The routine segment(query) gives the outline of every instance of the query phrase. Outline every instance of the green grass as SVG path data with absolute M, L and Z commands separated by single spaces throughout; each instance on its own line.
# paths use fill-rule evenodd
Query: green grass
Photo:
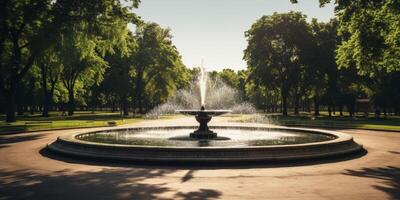
M 377 119 L 374 117 L 367 117 L 359 116 L 351 118 L 347 116 L 344 117 L 336 116 L 331 117 L 327 116 L 327 113 L 321 113 L 321 116 L 315 117 L 313 115 L 302 112 L 300 116 L 292 116 L 272 115 L 268 115 L 269 121 L 274 124 L 286 126 L 299 126 L 320 127 L 343 128 L 369 129 L 374 130 L 400 131 L 400 117 L 396 116 L 391 116 L 384 118 Z M 252 117 L 245 115 L 240 118 L 236 118 L 235 121 L 247 121 Z
M 38 114 L 34 115 L 18 116 L 17 118 L 17 122 L 9 123 L 4 122 L 5 115 L 0 116 L 0 133 L 19 132 L 29 131 L 48 130 L 70 128 L 97 127 L 103 126 L 107 126 L 107 122 L 112 121 L 116 121 L 118 125 L 138 122 L 144 119 L 140 116 L 132 117 L 132 116 L 121 119 L 118 112 L 113 113 L 107 112 L 98 112 L 94 113 L 88 112 L 76 112 L 74 116 L 61 116 L 61 113 L 57 112 L 52 112 L 49 117 L 42 117 Z
M 41 117 L 40 114 L 23 116 L 17 116 L 17 122 L 9 123 L 4 122 L 5 115 L 0 115 L 0 133 L 6 133 L 32 131 L 47 130 L 70 128 L 98 127 L 103 126 L 107 126 L 107 122 L 112 121 L 116 121 L 118 125 L 138 122 L 144 120 L 142 116 L 131 116 L 121 119 L 118 112 L 113 113 L 109 112 L 98 112 L 94 113 L 88 112 L 76 112 L 74 116 L 61 116 L 61 113 L 57 112 L 52 112 L 50 117 Z M 303 113 L 299 116 L 283 116 L 279 114 L 268 115 L 268 119 L 274 124 L 288 126 L 310 126 L 321 127 L 344 128 L 370 129 L 383 130 L 400 131 L 400 117 L 391 116 L 386 118 L 377 119 L 372 117 L 366 117 L 358 116 L 354 118 L 337 116 L 331 117 L 327 116 L 327 113 L 322 112 L 320 117 L 315 117 L 307 113 Z M 236 115 L 232 114 L 225 117 L 229 117 L 231 121 L 240 121 L 247 122 L 251 117 L 251 115 Z M 161 119 L 169 119 L 183 116 L 177 115 L 171 115 L 169 116 L 162 116 Z

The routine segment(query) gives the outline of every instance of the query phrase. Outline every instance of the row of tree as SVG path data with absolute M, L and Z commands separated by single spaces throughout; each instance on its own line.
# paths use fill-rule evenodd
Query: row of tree
M 77 105 L 86 109 L 107 103 L 116 104 L 127 114 L 128 108 L 128 101 L 132 101 L 134 106 L 140 112 L 144 112 L 145 108 L 161 103 L 178 89 L 187 85 L 189 81 L 189 71 L 182 63 L 179 53 L 172 43 L 169 29 L 164 29 L 154 23 L 145 23 L 132 13 L 132 9 L 137 7 L 139 0 L 134 0 L 122 3 L 118 0 L 84 1 L 77 0 L 37 1 L 22 0 L 18 1 L 5 0 L 1 2 L 0 33 L 0 91 L 1 111 L 7 113 L 6 121 L 10 122 L 15 121 L 15 113 L 21 114 L 29 109 L 30 111 L 41 110 L 44 116 L 48 116 L 50 110 L 56 109 L 66 111 L 72 116 Z M 128 28 L 128 24 L 135 24 L 135 32 L 131 32 Z
M 263 107 L 275 107 L 279 101 L 281 105 L 283 115 L 287 115 L 289 105 L 294 109 L 294 114 L 299 114 L 300 103 L 309 110 L 310 104 L 313 104 L 315 114 L 319 116 L 319 107 L 322 103 L 327 106 L 330 115 L 337 107 L 342 115 L 345 106 L 352 116 L 355 111 L 355 104 L 357 99 L 371 99 L 378 114 L 382 111 L 386 114 L 389 109 L 395 113 L 400 115 L 400 57 L 398 57 L 400 41 L 398 37 L 400 26 L 393 27 L 394 19 L 398 19 L 399 4 L 392 1 L 353 1 L 346 4 L 340 2 L 337 7 L 338 13 L 338 20 L 334 19 L 327 23 L 321 23 L 314 19 L 309 24 L 306 20 L 306 16 L 298 12 L 292 12 L 281 14 L 275 13 L 270 16 L 264 16 L 255 22 L 246 33 L 248 45 L 244 52 L 244 59 L 247 60 L 250 86 L 256 88 L 257 92 L 249 95 L 256 95 L 257 100 L 261 95 L 265 100 Z M 380 24 L 371 23 L 370 19 L 378 20 Z M 386 16 L 379 15 L 382 11 Z M 392 37 L 396 37 L 395 42 Z
M 166 100 L 178 90 L 189 86 L 197 77 L 198 69 L 189 69 L 184 66 L 178 51 L 172 43 L 170 31 L 161 27 L 155 23 L 143 23 L 131 10 L 139 5 L 137 0 L 122 4 L 117 0 L 82 1 L 78 0 L 36 1 L 23 0 L 17 1 L 5 0 L 1 2 L 0 24 L 0 112 L 7 114 L 6 121 L 15 121 L 15 113 L 21 114 L 27 111 L 34 112 L 40 110 L 44 116 L 48 116 L 50 110 L 62 110 L 73 116 L 75 108 L 86 110 L 108 108 L 121 111 L 125 116 L 130 111 L 143 113 Z M 291 107 L 296 115 L 302 109 L 308 111 L 313 107 L 314 113 L 318 115 L 320 106 L 326 106 L 330 114 L 336 110 L 342 111 L 347 110 L 352 116 L 355 111 L 355 103 L 357 99 L 371 99 L 378 111 L 400 113 L 400 56 L 399 3 L 393 0 L 383 1 L 367 1 L 336 1 L 337 18 L 325 24 L 314 20 L 307 22 L 305 16 L 298 12 L 278 13 L 260 18 L 245 34 L 249 44 L 243 54 L 249 68 L 236 72 L 228 68 L 220 72 L 210 72 L 212 77 L 218 77 L 230 86 L 239 90 L 245 100 L 252 102 L 257 108 L 272 112 L 280 111 L 286 116 Z M 136 28 L 133 33 L 127 28 L 131 22 Z M 322 6 L 330 0 L 320 0 Z

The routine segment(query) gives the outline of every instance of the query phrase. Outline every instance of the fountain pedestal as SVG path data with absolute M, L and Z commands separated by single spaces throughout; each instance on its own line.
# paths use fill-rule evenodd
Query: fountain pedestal
M 217 133 L 216 133 L 209 129 L 208 124 L 211 120 L 213 116 L 216 116 L 231 112 L 230 110 L 205 110 L 204 106 L 202 106 L 200 110 L 177 110 L 177 112 L 184 114 L 190 115 L 194 115 L 196 119 L 197 122 L 199 122 L 199 126 L 198 129 L 191 133 L 190 134 L 190 138 L 197 139 L 213 139 L 217 138 Z
M 199 122 L 199 128 L 195 131 L 192 133 L 190 133 L 190 137 L 192 138 L 199 139 L 213 139 L 217 137 L 217 133 L 214 132 L 210 130 L 208 126 L 208 122 L 211 121 L 212 117 L 213 116 L 209 116 L 206 112 L 199 112 L 195 117 L 197 122 Z

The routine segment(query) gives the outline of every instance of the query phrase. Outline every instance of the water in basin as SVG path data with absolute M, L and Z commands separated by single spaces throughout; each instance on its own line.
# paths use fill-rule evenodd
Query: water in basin
M 300 144 L 326 141 L 335 139 L 335 136 L 318 133 L 299 131 L 294 130 L 289 131 L 285 130 L 285 131 L 270 129 L 246 129 L 234 128 L 213 128 L 212 130 L 218 133 L 218 138 L 210 140 L 201 140 L 190 138 L 189 133 L 193 132 L 194 128 L 178 128 L 174 129 L 170 128 L 162 129 L 125 130 L 113 131 L 98 132 L 87 134 L 78 135 L 77 139 L 85 141 L 98 143 L 117 144 L 130 145 L 182 147 L 241 147 L 258 146 L 281 145 Z

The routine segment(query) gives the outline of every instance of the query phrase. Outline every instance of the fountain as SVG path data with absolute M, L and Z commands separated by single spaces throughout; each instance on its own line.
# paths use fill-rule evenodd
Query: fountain
M 190 133 L 190 138 L 199 139 L 216 139 L 217 137 L 217 133 L 213 132 L 208 126 L 208 122 L 210 122 L 213 116 L 216 116 L 231 112 L 230 110 L 205 110 L 205 106 L 202 106 L 200 110 L 177 110 L 176 112 L 188 115 L 192 115 L 195 116 L 196 121 L 199 122 L 199 126 L 197 130 L 192 133 Z
M 197 130 L 192 133 L 190 133 L 190 138 L 197 139 L 217 139 L 217 133 L 213 132 L 208 126 L 208 124 L 211 120 L 213 116 L 216 116 L 231 112 L 231 110 L 205 110 L 205 99 L 207 84 L 207 76 L 204 68 L 202 67 L 201 67 L 199 82 L 200 92 L 201 102 L 201 106 L 200 110 L 176 110 L 176 112 L 183 114 L 195 116 L 196 121 L 200 124 Z
M 201 106 L 199 110 L 175 110 L 179 113 L 194 116 L 199 126 L 174 126 L 156 127 L 158 126 L 127 128 L 110 128 L 98 131 L 79 131 L 58 137 L 56 141 L 48 145 L 48 149 L 57 153 L 88 158 L 133 161 L 144 161 L 149 162 L 158 161 L 191 162 L 232 162 L 267 161 L 271 162 L 280 161 L 292 161 L 304 159 L 313 159 L 346 155 L 362 151 L 362 145 L 357 144 L 351 136 L 339 132 L 315 129 L 255 126 L 251 124 L 228 126 L 207 126 L 213 117 L 232 112 L 229 110 L 205 110 L 206 98 L 207 78 L 206 73 L 202 67 L 199 79 Z

